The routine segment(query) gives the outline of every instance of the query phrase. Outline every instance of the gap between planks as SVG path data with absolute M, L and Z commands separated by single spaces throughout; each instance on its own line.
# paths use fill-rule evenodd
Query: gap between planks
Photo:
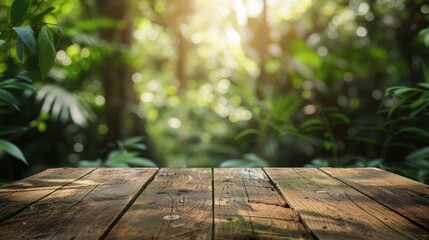
M 114 227 L 120 220 L 123 216 L 134 203 L 136 200 L 147 187 L 154 179 L 157 174 L 159 173 L 160 169 L 157 169 L 153 175 L 143 184 L 139 190 L 133 197 L 126 205 L 122 210 L 112 222 L 106 229 L 99 239 L 105 239 Z
M 373 239 L 385 238 L 398 239 L 408 238 L 411 239 L 420 239 L 424 237 L 428 237 L 428 233 L 410 222 L 406 219 L 353 188 L 317 169 L 291 168 L 265 168 L 265 170 L 273 181 L 277 185 L 292 208 L 296 209 L 300 215 L 302 220 L 312 231 L 315 236 L 320 239 L 342 238 L 353 239 L 360 239 L 364 238 Z
M 102 168 L 95 170 L 71 184 L 61 188 L 54 193 L 36 202 L 32 208 L 24 211 L 5 222 L 0 225 L 0 231 L 2 238 L 7 238 L 7 236 L 41 238 L 99 238 L 114 222 L 118 215 L 148 180 L 159 169 L 133 169 L 119 170 Z
M 298 215 L 295 210 L 288 208 L 284 200 L 275 187 L 261 168 L 216 168 L 214 175 L 214 224 L 215 232 L 214 239 L 312 239 L 311 235 L 300 220 Z

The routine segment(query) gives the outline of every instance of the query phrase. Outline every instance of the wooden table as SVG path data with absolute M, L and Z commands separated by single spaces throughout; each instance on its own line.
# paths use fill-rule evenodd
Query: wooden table
M 0 239 L 29 239 L 38 238 L 77 239 L 217 239 L 429 239 L 429 186 L 375 168 L 347 169 L 324 168 L 320 169 L 284 168 L 211 169 L 207 168 L 193 169 L 166 168 L 160 169 L 92 169 L 64 168 L 60 169 L 50 169 L 0 189 Z

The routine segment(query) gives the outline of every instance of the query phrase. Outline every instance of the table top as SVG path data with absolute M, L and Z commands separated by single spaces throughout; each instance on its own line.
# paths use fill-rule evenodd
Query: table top
M 301 168 L 235 168 L 231 169 L 189 168 L 172 168 L 152 169 L 148 168 L 106 169 L 60 168 L 50 169 L 0 189 L 0 239 L 35 238 L 80 239 L 266 239 L 429 239 L 429 186 L 376 168 L 323 168 L 319 169 Z

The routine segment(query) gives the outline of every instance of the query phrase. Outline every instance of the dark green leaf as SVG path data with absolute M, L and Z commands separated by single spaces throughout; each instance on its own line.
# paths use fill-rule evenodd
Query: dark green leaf
M 0 83 L 0 87 L 4 89 L 9 89 L 26 90 L 33 92 L 31 93 L 36 93 L 37 91 L 32 85 L 27 83 L 17 82 L 16 79 L 11 79 L 7 81 L 5 81 Z
M 300 131 L 304 131 L 308 128 L 310 128 L 324 126 L 325 124 L 321 119 L 317 118 L 311 118 L 307 120 L 306 120 L 302 123 L 298 127 Z
M 140 150 L 147 150 L 147 146 L 145 144 L 141 144 L 142 143 L 138 144 L 134 144 L 129 146 L 126 146 L 131 149 Z
M 125 159 L 124 162 L 130 165 L 141 167 L 157 167 L 157 165 L 152 161 L 148 159 L 144 158 L 143 158 L 137 157 L 139 158 L 133 158 Z
M 26 72 L 22 72 L 14 76 L 15 78 L 26 81 L 31 83 L 33 81 L 27 76 L 23 74 Z
M 12 106 L 16 109 L 19 110 L 18 106 L 19 104 L 18 100 L 9 92 L 3 89 L 0 89 L 0 103 L 1 101 L 2 100 Z
M 257 135 L 259 134 L 259 130 L 255 129 L 247 129 L 245 130 L 244 130 L 239 133 L 235 136 L 235 140 L 239 140 L 250 135 Z
M 418 85 L 424 88 L 429 89 L 429 83 L 425 83 L 427 82 L 423 83 L 419 83 Z
M 269 166 L 268 165 L 267 161 L 261 158 L 255 154 L 251 153 L 249 153 L 244 155 L 243 154 L 243 159 L 248 160 L 246 161 L 252 162 L 258 164 L 258 166 L 265 167 Z
M 410 104 L 411 109 L 415 109 L 419 107 L 424 104 L 429 102 L 429 98 L 420 98 Z
M 383 159 L 373 159 L 368 162 L 368 167 L 376 167 L 383 163 Z
M 427 47 L 429 47 L 429 34 L 427 34 L 424 38 L 424 42 Z
M 340 120 L 340 122 L 348 124 L 349 122 L 350 124 L 350 119 L 345 115 L 341 113 L 337 112 L 334 112 L 329 114 L 329 118 L 332 119 Z
M 10 13 L 11 22 L 13 26 L 18 26 L 22 24 L 25 20 L 26 16 L 30 9 L 31 5 L 31 0 L 14 0 L 11 6 Z
M 28 164 L 24 156 L 21 151 L 17 146 L 10 142 L 2 139 L 0 139 L 0 149 L 25 163 L 27 166 Z
M 423 90 L 416 88 L 402 87 L 393 91 L 395 96 L 401 95 L 405 93 L 412 92 L 420 92 Z
M 0 135 L 9 135 L 23 132 L 28 130 L 28 128 L 21 126 L 13 125 L 9 125 L 11 126 L 0 126 Z
M 402 128 L 394 134 L 397 135 L 404 133 L 410 133 L 414 135 L 421 136 L 429 139 L 429 131 L 426 130 L 421 128 L 415 127 L 406 127 Z
M 24 43 L 20 37 L 18 35 L 16 42 L 16 50 L 19 61 L 23 62 L 24 60 Z
M 405 159 L 408 160 L 422 159 L 426 159 L 429 158 L 429 147 L 425 147 L 420 149 L 419 149 L 409 154 Z
M 426 29 L 422 29 L 419 33 L 418 35 L 421 36 L 428 34 L 429 34 L 429 28 L 424 28 Z
M 79 161 L 79 167 L 86 168 L 97 168 L 102 167 L 102 161 L 99 159 L 95 160 L 97 161 L 93 161 L 83 160 Z
M 138 143 L 142 141 L 143 141 L 143 137 L 138 136 L 136 137 L 132 137 L 127 139 L 123 141 L 123 145 L 126 147 L 128 147 Z
M 318 168 L 323 167 L 329 167 L 329 161 L 326 159 L 316 158 L 318 159 L 313 159 L 310 164 L 305 165 L 305 167 L 313 167 L 311 168 L 316 167 Z
M 50 30 L 45 26 L 40 30 L 38 38 L 39 54 L 39 66 L 42 77 L 45 77 L 54 64 L 56 55 L 56 51 L 54 46 L 52 32 L 51 34 Z
M 30 51 L 34 53 L 35 54 L 37 54 L 37 45 L 36 40 L 34 36 L 34 33 L 30 26 L 25 26 L 23 27 L 15 27 L 13 28 L 14 30 L 26 45 L 29 47 Z

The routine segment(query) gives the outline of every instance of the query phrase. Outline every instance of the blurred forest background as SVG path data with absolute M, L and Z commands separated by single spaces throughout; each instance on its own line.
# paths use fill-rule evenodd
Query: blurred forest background
M 124 0 L 2 0 L 0 9 L 0 182 L 12 181 L 51 167 L 142 167 L 149 166 L 192 167 L 322 166 L 379 167 L 425 182 L 429 182 L 429 29 L 429 3 L 424 0 Z

